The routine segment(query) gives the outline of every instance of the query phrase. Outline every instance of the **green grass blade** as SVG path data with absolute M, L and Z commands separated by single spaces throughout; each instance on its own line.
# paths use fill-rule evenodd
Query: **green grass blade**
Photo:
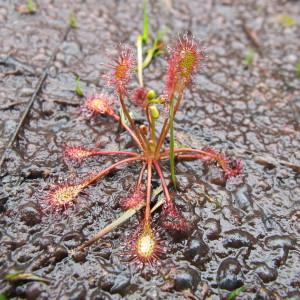
M 296 64 L 296 73 L 297 77 L 299 77 L 300 79 L 300 59 L 299 59 Z
M 278 20 L 279 22 L 282 26 L 288 28 L 286 27 L 291 27 L 297 25 L 297 23 L 295 19 L 291 16 L 287 15 L 282 15 L 278 17 Z
M 143 86 L 143 58 L 142 39 L 143 39 L 141 35 L 138 35 L 137 40 L 137 64 L 138 78 L 139 84 L 142 88 Z
M 162 53 L 161 47 L 163 39 L 163 33 L 159 31 L 157 34 L 152 46 L 147 50 L 147 54 L 146 57 L 143 62 L 143 69 L 147 67 L 151 62 L 154 58 Z
M 245 55 L 244 64 L 248 67 L 252 65 L 253 64 L 254 56 L 254 51 L 252 49 L 248 49 Z
M 143 32 L 142 41 L 143 43 L 147 43 L 148 41 L 149 27 L 149 23 L 148 6 L 148 1 L 146 0 L 144 1 L 143 10 Z
M 175 165 L 175 155 L 174 150 L 175 146 L 174 129 L 174 98 L 172 98 L 170 104 L 170 152 L 169 156 L 170 160 L 170 164 L 171 178 L 174 186 L 176 189 L 176 184 Z
M 36 3 L 32 0 L 28 0 L 27 3 L 27 8 L 29 13 L 33 14 L 37 12 L 37 7 Z
M 76 29 L 78 26 L 77 17 L 76 19 L 76 14 L 72 11 L 69 16 L 69 25 L 71 28 Z
M 96 233 L 93 237 L 85 242 L 79 246 L 74 250 L 73 249 L 73 253 L 76 253 L 77 251 L 81 251 L 90 246 L 101 238 L 105 235 L 124 223 L 143 208 L 145 206 L 145 202 L 142 202 L 135 207 L 136 208 L 131 208 L 127 210 L 119 216 L 119 217 L 109 224 Z M 165 198 L 163 197 L 159 197 L 155 205 L 152 207 L 151 212 L 152 213 L 165 203 Z M 152 195 L 151 197 L 151 201 L 155 200 L 156 197 L 160 194 L 161 194 L 163 190 L 162 185 L 161 185 L 156 189 L 154 190 Z
M 75 92 L 79 97 L 83 97 L 84 95 L 84 94 L 81 88 L 80 84 L 80 80 L 79 76 L 76 80 Z
M 36 275 L 32 273 L 26 272 L 22 272 L 22 271 L 20 272 L 10 273 L 5 276 L 4 278 L 9 281 L 15 282 L 16 281 L 24 281 L 22 280 L 29 281 L 35 281 L 42 282 L 48 284 L 50 281 L 47 279 Z

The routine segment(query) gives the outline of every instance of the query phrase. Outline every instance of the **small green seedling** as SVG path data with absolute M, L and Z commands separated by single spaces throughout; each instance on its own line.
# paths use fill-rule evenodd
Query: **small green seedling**
M 288 15 L 280 15 L 278 19 L 280 24 L 284 27 L 291 27 L 296 25 L 296 20 L 292 17 Z
M 28 0 L 27 3 L 27 9 L 30 14 L 32 14 L 36 13 L 37 9 L 37 7 L 36 3 L 32 0 Z
M 246 288 L 247 287 L 244 286 L 240 287 L 234 290 L 228 295 L 227 300 L 235 300 L 237 296 L 238 297 L 242 292 L 244 292 Z
M 78 28 L 78 24 L 76 16 L 76 14 L 72 11 L 69 16 L 69 24 L 70 28 L 74 29 Z
M 252 65 L 253 64 L 254 56 L 254 51 L 252 49 L 248 49 L 245 55 L 244 62 L 244 64 L 248 67 Z
M 79 76 L 76 80 L 75 92 L 77 96 L 78 95 L 79 97 L 83 97 L 84 95 L 84 94 L 81 88 L 80 84 L 80 80 Z
M 297 77 L 300 77 L 300 59 L 299 59 L 296 64 L 296 73 Z

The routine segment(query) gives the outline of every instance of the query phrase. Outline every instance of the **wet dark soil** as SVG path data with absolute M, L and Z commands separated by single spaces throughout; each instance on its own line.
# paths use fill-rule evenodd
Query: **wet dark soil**
M 230 0 L 176 1 L 164 0 L 151 2 L 151 32 L 166 27 L 169 39 L 178 32 L 190 31 L 203 41 L 208 57 L 206 65 L 187 94 L 183 107 L 178 114 L 176 130 L 177 140 L 194 147 L 212 146 L 240 159 L 243 164 L 243 178 L 230 180 L 224 185 L 216 168 L 205 169 L 199 162 L 177 163 L 177 172 L 180 185 L 175 201 L 194 226 L 189 236 L 180 238 L 167 233 L 163 234 L 168 251 L 159 268 L 140 270 L 121 259 L 125 237 L 131 235 L 139 220 L 134 218 L 90 248 L 85 257 L 74 260 L 68 253 L 120 214 L 119 201 L 134 183 L 138 174 L 135 165 L 120 170 L 93 186 L 64 215 L 46 214 L 41 207 L 43 191 L 51 182 L 74 177 L 76 172 L 82 177 L 92 170 L 99 170 L 109 163 L 103 159 L 91 159 L 77 169 L 62 158 L 62 147 L 67 144 L 97 145 L 104 149 L 132 148 L 131 139 L 117 130 L 116 124 L 107 118 L 87 119 L 80 114 L 79 104 L 81 99 L 73 93 L 76 76 L 80 76 L 84 93 L 100 92 L 103 83 L 99 79 L 104 67 L 100 65 L 107 48 L 119 42 L 134 44 L 138 32 L 141 28 L 141 1 L 40 1 L 37 13 L 33 15 L 22 15 L 16 11 L 19 3 L 12 1 L 0 1 L 0 82 L 0 152 L 4 151 L 46 65 L 58 45 L 58 52 L 48 69 L 48 75 L 28 117 L 7 157 L 1 175 L 0 200 L 1 217 L 0 236 L 1 292 L 11 299 L 196 299 L 225 299 L 230 292 L 240 287 L 246 287 L 237 299 L 300 299 L 300 254 L 299 249 L 300 219 L 300 175 L 280 161 L 300 165 L 300 82 L 295 70 L 300 51 L 300 2 L 279 0 L 234 1 Z M 162 91 L 165 66 L 162 58 L 158 58 L 148 69 L 146 80 L 149 87 Z M 50 284 L 35 282 L 20 282 L 13 284 L 3 280 L 4 275 L 15 270 L 30 272 L 50 280 Z M 70 30 L 64 39 L 71 9 L 77 14 L 79 28 Z M 253 63 L 248 66 L 243 62 L 248 48 L 254 51 Z M 287 27 L 281 16 L 288 16 L 294 19 L 296 24 Z M 213 203 L 204 195 L 203 191 L 221 204 Z

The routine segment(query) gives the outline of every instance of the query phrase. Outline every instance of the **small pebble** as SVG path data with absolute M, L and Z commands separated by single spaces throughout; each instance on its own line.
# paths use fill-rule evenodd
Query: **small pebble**
M 130 282 L 130 277 L 123 274 L 120 274 L 115 278 L 114 283 L 110 290 L 110 291 L 112 294 L 119 293 L 121 294 L 125 292 L 125 289 L 129 286 Z
M 278 275 L 277 269 L 273 268 L 271 268 L 265 263 L 259 263 L 256 267 L 256 272 L 265 284 L 266 283 L 276 280 L 276 279 Z
M 204 228 L 206 228 L 205 234 L 208 239 L 211 240 L 216 240 L 219 238 L 221 231 L 221 227 L 220 222 L 219 220 L 210 218 L 211 219 L 207 219 L 205 223 Z
M 239 262 L 234 258 L 228 258 L 221 262 L 219 266 L 217 273 L 217 281 L 220 288 L 223 289 L 227 290 L 232 291 L 242 286 L 243 284 L 243 278 L 241 272 L 241 266 Z
M 177 270 L 174 278 L 174 286 L 175 290 L 180 291 L 188 289 L 194 290 L 196 289 L 198 284 L 200 281 L 200 274 L 196 271 L 190 268 L 185 268 L 187 269 Z
M 205 242 L 200 238 L 194 238 L 196 239 L 191 239 L 187 244 L 186 249 L 184 253 L 184 255 L 186 259 L 199 267 L 209 260 L 208 254 L 209 252 L 209 248 Z
M 41 221 L 42 215 L 40 210 L 39 209 L 37 204 L 33 202 L 28 202 L 28 203 L 20 207 L 21 220 L 28 226 L 33 226 L 40 223 Z
M 33 92 L 34 94 L 34 89 L 28 88 L 23 88 L 20 92 L 19 96 L 22 97 L 27 97 L 32 96 Z
M 234 248 L 238 249 L 242 247 L 246 247 L 251 248 L 256 244 L 256 238 L 252 235 L 246 231 L 238 229 L 234 229 L 228 231 L 224 233 L 225 237 L 223 244 L 225 248 L 231 247 L 229 248 Z
M 69 249 L 72 249 L 77 247 L 83 243 L 84 239 L 82 234 L 74 231 L 75 232 L 70 232 L 64 235 L 62 238 L 63 245 Z

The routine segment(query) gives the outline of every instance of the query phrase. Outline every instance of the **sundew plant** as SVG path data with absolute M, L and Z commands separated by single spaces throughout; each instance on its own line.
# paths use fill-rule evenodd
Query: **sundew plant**
M 90 112 L 91 117 L 97 117 L 97 115 L 106 115 L 112 118 L 123 127 L 132 138 L 136 147 L 136 151 L 129 151 L 103 150 L 78 146 L 65 148 L 65 156 L 80 162 L 95 156 L 113 156 L 120 159 L 108 167 L 95 174 L 91 174 L 79 182 L 53 185 L 49 190 L 46 198 L 49 204 L 57 210 L 66 209 L 79 197 L 82 191 L 114 170 L 129 164 L 140 164 L 140 171 L 135 184 L 127 197 L 120 199 L 120 207 L 127 212 L 142 210 L 143 217 L 133 241 L 130 242 L 134 259 L 144 264 L 155 262 L 162 251 L 159 237 L 152 221 L 153 207 L 158 204 L 152 198 L 152 182 L 154 177 L 159 178 L 164 195 L 164 199 L 159 217 L 159 227 L 172 232 L 187 232 L 191 224 L 185 219 L 172 198 L 169 189 L 171 183 L 176 189 L 175 160 L 202 160 L 207 163 L 219 165 L 225 178 L 240 175 L 241 167 L 239 161 L 231 159 L 211 148 L 197 149 L 184 147 L 180 148 L 175 147 L 174 136 L 174 125 L 176 118 L 176 114 L 184 101 L 185 90 L 193 83 L 193 77 L 198 71 L 204 59 L 203 52 L 197 40 L 190 35 L 180 35 L 172 46 L 168 48 L 165 88 L 160 95 L 140 83 L 138 88 L 132 90 L 128 88 L 134 72 L 139 69 L 136 62 L 134 51 L 128 46 L 121 46 L 118 54 L 112 61 L 105 76 L 106 85 L 115 91 L 110 95 L 105 92 L 94 95 L 86 99 L 82 106 L 83 110 Z M 145 117 L 144 123 L 139 126 L 128 109 L 128 102 L 140 108 Z M 169 169 L 161 167 L 165 161 L 169 161 Z M 168 176 L 172 179 L 168 185 Z M 112 225 L 105 233 L 112 229 Z

